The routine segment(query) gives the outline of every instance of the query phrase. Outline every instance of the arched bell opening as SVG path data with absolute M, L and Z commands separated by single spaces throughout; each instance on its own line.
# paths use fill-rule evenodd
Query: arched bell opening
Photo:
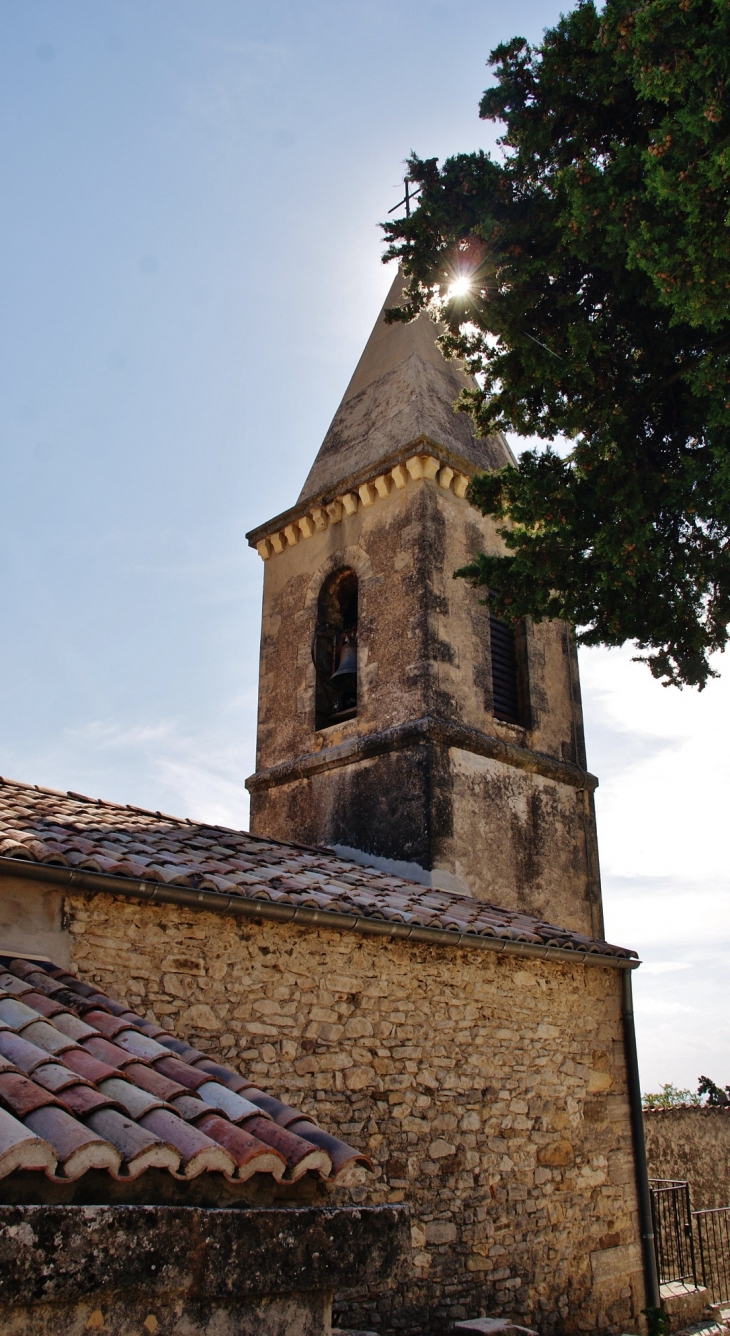
M 323 585 L 318 598 L 317 623 L 312 642 L 312 657 L 316 672 L 315 705 L 315 729 L 319 730 L 357 716 L 357 656 L 358 588 L 357 576 L 352 569 L 344 569 L 331 574 Z

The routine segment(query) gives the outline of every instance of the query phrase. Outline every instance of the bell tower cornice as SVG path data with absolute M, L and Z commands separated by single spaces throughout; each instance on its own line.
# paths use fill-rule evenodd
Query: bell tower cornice
M 457 498 L 463 499 L 470 479 L 469 463 L 424 438 L 411 443 L 405 451 L 397 452 L 391 467 L 391 461 L 385 461 L 384 471 L 372 476 L 369 471 L 345 480 L 338 495 L 325 494 L 313 503 L 299 504 L 246 534 L 250 547 L 255 547 L 264 561 L 325 529 L 331 524 L 339 523 L 344 515 L 354 515 L 359 508 L 369 508 L 385 498 L 394 490 L 400 490 L 422 478 L 435 479 L 444 491 L 452 491 Z

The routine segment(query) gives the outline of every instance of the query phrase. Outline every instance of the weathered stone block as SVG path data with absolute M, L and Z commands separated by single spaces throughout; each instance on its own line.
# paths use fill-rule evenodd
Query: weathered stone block
M 383 1284 L 398 1270 L 409 1247 L 407 1211 L 403 1208 L 295 1208 L 275 1210 L 202 1210 L 191 1207 L 97 1206 L 40 1206 L 0 1207 L 0 1329 L 8 1336 L 74 1336 L 94 1330 L 117 1336 L 179 1332 L 193 1336 L 325 1336 L 329 1332 L 332 1289 L 356 1276 L 365 1284 Z

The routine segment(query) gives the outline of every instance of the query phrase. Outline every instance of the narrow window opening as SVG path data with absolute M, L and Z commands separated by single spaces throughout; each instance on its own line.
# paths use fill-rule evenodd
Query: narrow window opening
M 354 571 L 346 569 L 333 573 L 324 584 L 319 594 L 317 623 L 312 642 L 312 657 L 316 672 L 315 705 L 315 729 L 319 730 L 357 716 L 357 639 L 358 617 L 358 581 Z
M 491 615 L 490 624 L 493 706 L 494 717 L 502 721 L 520 725 L 521 719 L 517 647 L 514 629 L 506 623 Z

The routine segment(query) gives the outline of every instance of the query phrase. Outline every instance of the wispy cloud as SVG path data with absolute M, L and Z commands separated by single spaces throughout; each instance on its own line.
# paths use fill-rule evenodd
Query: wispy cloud
M 215 729 L 194 732 L 173 718 L 125 727 L 112 720 L 94 720 L 80 728 L 66 730 L 63 741 L 66 754 L 83 756 L 85 767 L 93 769 L 95 764 L 133 777 L 135 803 L 145 806 L 144 792 L 154 790 L 156 810 L 163 807 L 172 813 L 240 828 L 247 820 L 248 796 L 243 782 L 253 767 L 253 737 Z
M 644 962 L 634 976 L 642 1084 L 653 1089 L 666 1080 L 693 1089 L 703 1070 L 723 1085 L 730 1077 L 730 1038 L 725 1021 L 730 1003 L 730 876 L 726 847 L 726 811 L 730 763 L 717 741 L 730 727 L 730 676 L 711 683 L 704 693 L 661 689 L 643 665 L 631 662 L 632 650 L 580 652 L 589 766 L 599 775 L 597 806 L 607 934 L 609 939 L 635 947 Z
M 250 692 L 231 702 L 212 725 L 195 728 L 188 720 L 173 717 L 124 723 L 103 717 L 61 731 L 57 737 L 33 748 L 25 747 L 22 761 L 14 765 L 7 749 L 2 768 L 10 776 L 117 801 L 236 828 L 247 827 L 249 803 L 244 781 L 255 767 L 255 703 Z
M 662 974 L 684 970 L 691 968 L 690 962 L 663 961 L 663 962 L 644 963 L 643 968 L 645 974 Z
M 698 1008 L 663 999 L 651 998 L 641 998 L 636 1002 L 635 1007 L 637 1013 L 649 1016 L 663 1016 L 696 1013 Z

